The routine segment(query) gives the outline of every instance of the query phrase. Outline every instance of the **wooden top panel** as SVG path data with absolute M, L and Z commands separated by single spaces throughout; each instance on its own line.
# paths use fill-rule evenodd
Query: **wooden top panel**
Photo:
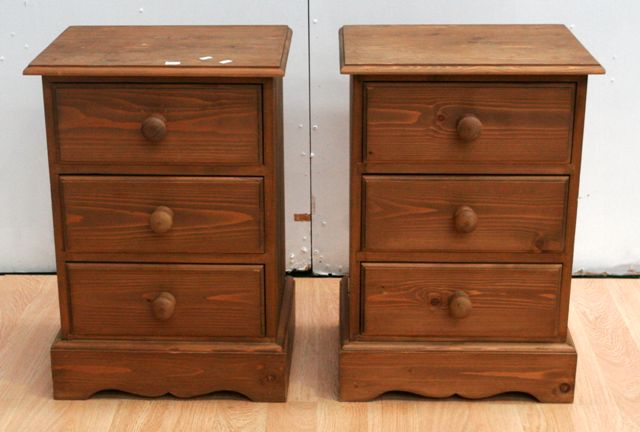
M 545 74 L 568 75 L 601 74 L 606 72 L 565 26 L 561 25 L 364 25 L 360 26 L 345 26 L 340 30 L 341 58 L 341 73 L 361 75 L 404 74 L 470 74 L 474 75 L 509 74 Z
M 194 76 L 284 76 L 292 31 L 286 26 L 74 26 L 68 28 L 35 59 L 23 72 L 27 75 L 87 76 L 164 76 L 171 77 Z

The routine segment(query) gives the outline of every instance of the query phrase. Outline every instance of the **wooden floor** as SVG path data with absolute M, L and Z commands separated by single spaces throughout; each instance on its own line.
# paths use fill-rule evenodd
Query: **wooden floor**
M 56 401 L 52 400 L 48 348 L 59 328 L 55 278 L 50 276 L 3 276 L 0 282 L 0 431 L 158 431 L 225 430 L 318 431 L 572 431 L 640 431 L 640 280 L 618 279 L 574 279 L 570 325 L 579 356 L 575 403 L 571 405 L 540 404 L 524 396 L 506 395 L 483 401 L 469 401 L 455 398 L 438 400 L 391 394 L 369 403 L 341 403 L 336 401 L 338 333 L 338 279 L 297 279 L 297 328 L 288 404 L 253 403 L 233 394 L 220 394 L 189 400 L 164 397 L 156 400 L 133 397 L 118 393 L 102 393 L 87 401 Z

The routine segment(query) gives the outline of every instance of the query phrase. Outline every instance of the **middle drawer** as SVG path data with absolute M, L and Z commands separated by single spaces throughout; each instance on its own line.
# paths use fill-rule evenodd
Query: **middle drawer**
M 363 249 L 370 251 L 395 251 L 402 252 L 427 251 L 493 252 L 527 252 L 531 253 L 560 252 L 564 251 L 564 233 L 569 177 L 552 176 L 363 176 Z
M 61 176 L 60 181 L 62 201 L 65 250 L 73 252 L 121 253 L 262 253 L 264 249 L 264 238 L 263 179 L 252 177 L 193 177 Z

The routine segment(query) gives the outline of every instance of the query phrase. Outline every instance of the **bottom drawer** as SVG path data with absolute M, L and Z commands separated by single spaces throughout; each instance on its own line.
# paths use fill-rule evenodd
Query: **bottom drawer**
M 471 338 L 516 340 L 553 339 L 557 333 L 558 302 L 560 293 L 562 266 L 558 264 L 542 265 L 498 264 L 398 264 L 364 263 L 362 267 L 363 307 L 363 335 L 368 336 L 397 336 L 458 339 Z
M 257 265 L 89 264 L 70 263 L 66 265 L 71 307 L 71 335 L 79 337 L 218 337 L 263 337 L 263 265 Z

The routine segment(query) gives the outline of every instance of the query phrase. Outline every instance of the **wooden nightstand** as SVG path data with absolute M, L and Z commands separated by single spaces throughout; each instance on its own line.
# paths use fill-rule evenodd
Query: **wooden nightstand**
M 351 76 L 351 191 L 350 278 L 343 281 L 341 314 L 340 395 L 344 401 L 368 400 L 393 389 L 434 397 L 459 396 L 478 398 L 511 391 L 526 392 L 544 402 L 570 402 L 573 398 L 577 357 L 567 327 L 587 75 L 605 71 L 563 25 L 465 25 L 461 26 L 347 26 L 341 29 L 341 72 Z
M 183 397 L 230 389 L 260 401 L 285 401 L 293 333 L 293 281 L 285 279 L 284 252 L 282 87 L 291 36 L 287 26 L 152 26 L 144 27 L 70 27 L 28 66 L 24 74 L 43 76 L 44 98 L 52 194 L 62 330 L 51 351 L 55 398 L 86 398 L 100 390 L 117 389 L 149 397 L 169 393 Z

